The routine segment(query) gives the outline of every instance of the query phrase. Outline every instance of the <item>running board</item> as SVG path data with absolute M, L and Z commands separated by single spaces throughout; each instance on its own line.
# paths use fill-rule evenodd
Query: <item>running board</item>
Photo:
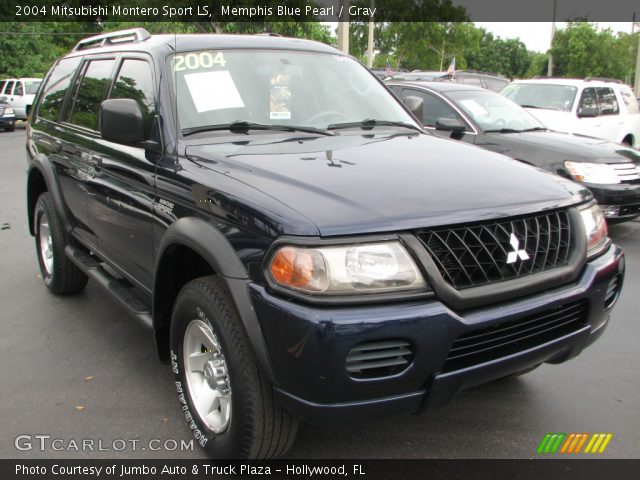
M 68 258 L 90 278 L 94 280 L 99 284 L 135 318 L 147 327 L 152 328 L 153 324 L 150 306 L 136 293 L 135 287 L 130 286 L 125 280 L 119 280 L 110 275 L 105 269 L 103 269 L 96 259 L 80 248 L 69 245 L 65 246 L 65 253 Z

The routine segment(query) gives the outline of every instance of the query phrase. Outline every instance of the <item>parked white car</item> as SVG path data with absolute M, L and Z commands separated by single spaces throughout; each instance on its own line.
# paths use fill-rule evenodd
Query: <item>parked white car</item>
M 640 112 L 638 103 L 630 87 L 616 81 L 601 79 L 563 79 L 551 78 L 546 79 L 518 80 L 506 86 L 500 93 L 524 107 L 535 116 L 549 129 L 558 131 L 591 136 L 629 145 L 640 148 Z
M 0 81 L 0 99 L 8 103 L 14 110 L 16 119 L 22 120 L 26 119 L 34 99 L 36 93 L 42 81 L 40 78 L 15 78 L 13 79 L 4 79 Z

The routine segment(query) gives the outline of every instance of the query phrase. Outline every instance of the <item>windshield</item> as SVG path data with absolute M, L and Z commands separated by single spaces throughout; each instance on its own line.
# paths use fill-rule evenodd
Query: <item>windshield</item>
M 448 95 L 469 117 L 485 131 L 499 131 L 504 129 L 518 131 L 538 129 L 545 128 L 540 122 L 525 110 L 513 102 L 496 93 L 485 90 L 469 90 L 467 91 L 451 91 Z
M 330 125 L 361 122 L 365 120 L 400 122 L 416 125 L 413 119 L 367 69 L 351 58 L 340 55 L 290 51 L 205 50 L 172 55 L 169 63 L 173 76 L 179 124 L 183 132 L 199 131 L 199 127 L 218 126 L 244 122 L 248 125 L 306 127 L 325 129 Z
M 529 83 L 513 83 L 506 86 L 500 93 L 515 102 L 524 107 L 528 107 L 571 112 L 577 92 L 577 87 L 566 85 L 543 84 Z
M 25 88 L 26 92 L 26 94 L 35 94 L 37 91 L 41 83 L 41 79 L 36 81 L 24 81 Z

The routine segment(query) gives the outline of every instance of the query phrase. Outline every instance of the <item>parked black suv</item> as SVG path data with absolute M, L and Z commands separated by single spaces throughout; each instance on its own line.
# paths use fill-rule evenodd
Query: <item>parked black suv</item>
M 133 315 L 153 328 L 161 360 L 172 365 L 180 407 L 195 437 L 212 457 L 272 457 L 285 453 L 294 441 L 298 420 L 342 422 L 416 411 L 446 402 L 460 389 L 576 356 L 603 332 L 623 282 L 624 253 L 607 238 L 606 224 L 588 189 L 490 152 L 437 137 L 423 131 L 406 108 L 362 64 L 326 45 L 301 40 L 261 36 L 157 35 L 138 29 L 85 39 L 51 69 L 38 96 L 28 130 L 28 213 L 43 279 L 53 294 L 79 293 L 92 277 Z

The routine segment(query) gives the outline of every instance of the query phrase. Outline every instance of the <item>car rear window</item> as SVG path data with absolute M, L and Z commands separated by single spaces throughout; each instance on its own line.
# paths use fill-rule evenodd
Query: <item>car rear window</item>
M 64 101 L 69 86 L 76 70 L 81 60 L 80 56 L 71 58 L 66 58 L 59 61 L 50 74 L 46 84 L 43 89 L 42 100 L 38 109 L 37 115 L 42 118 L 54 121 L 58 120 Z
M 640 113 L 639 103 L 637 99 L 634 97 L 633 93 L 630 88 L 626 87 L 622 87 L 620 90 L 621 97 L 627 108 L 628 114 L 636 114 Z

